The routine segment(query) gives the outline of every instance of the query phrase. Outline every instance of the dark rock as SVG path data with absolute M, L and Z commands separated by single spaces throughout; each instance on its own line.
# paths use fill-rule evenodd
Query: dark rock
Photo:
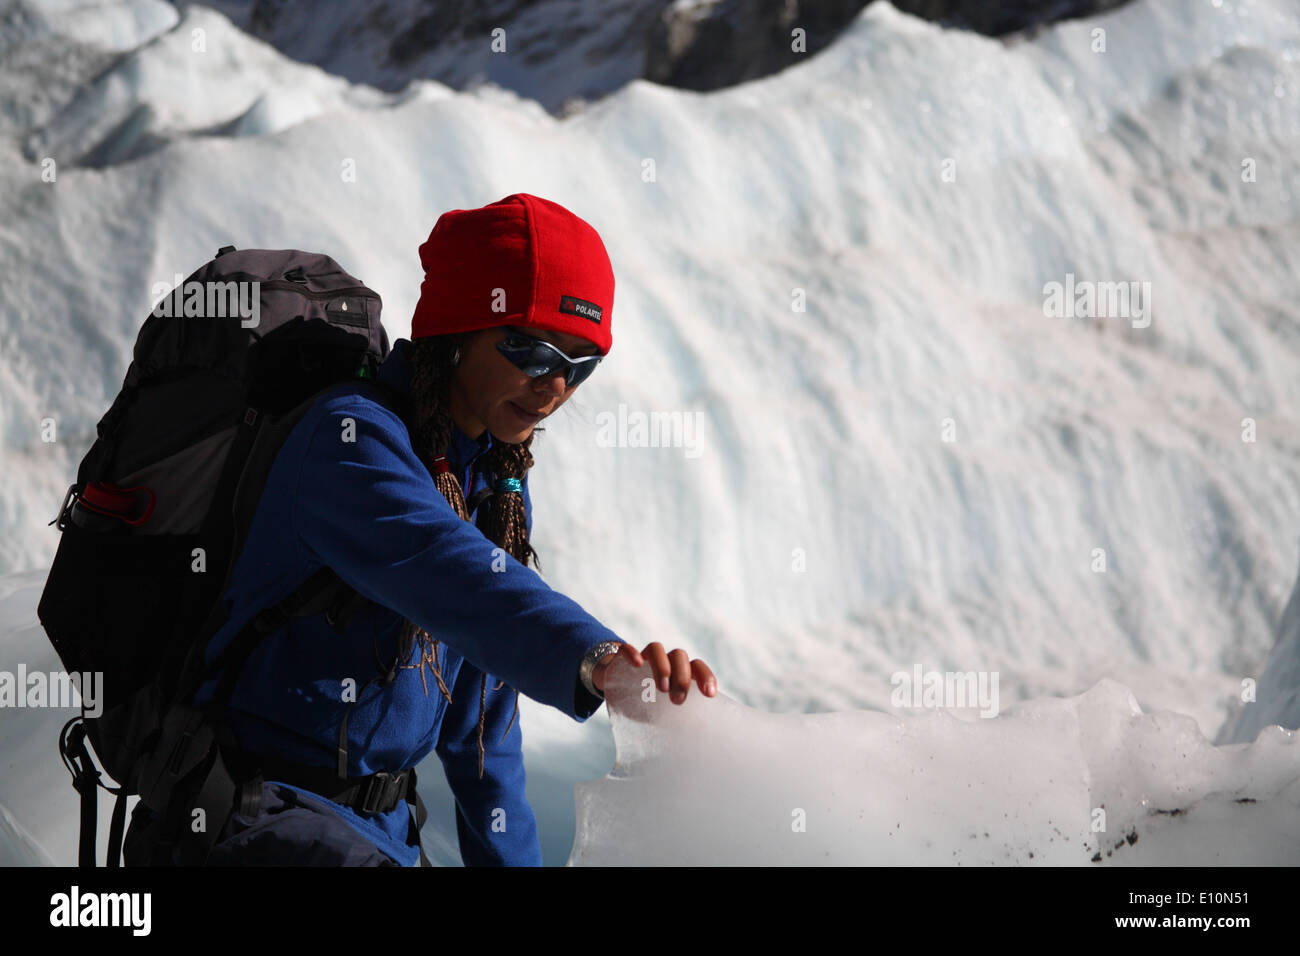
M 330 0 L 206 0 L 242 28 L 302 62 L 313 63 L 337 75 L 386 90 L 398 90 L 414 79 L 432 79 L 461 90 L 489 80 L 537 101 L 560 116 L 582 102 L 604 96 L 636 78 L 695 91 L 714 90 L 774 73 L 828 47 L 861 12 L 868 0 L 700 0 L 694 3 L 671 3 L 667 0 L 373 0 L 344 4 Z M 992 4 L 979 0 L 895 0 L 898 9 L 934 22 L 995 36 L 1108 10 L 1128 0 L 1014 0 Z M 509 45 L 504 55 L 488 50 L 492 32 L 503 29 Z M 792 31 L 803 30 L 797 50 Z M 181 7 L 193 0 L 172 0 Z

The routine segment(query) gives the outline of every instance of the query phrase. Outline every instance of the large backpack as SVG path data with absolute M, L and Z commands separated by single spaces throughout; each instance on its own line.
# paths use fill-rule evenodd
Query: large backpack
M 60 751 L 82 799 L 79 861 L 94 866 L 97 787 L 117 795 L 109 837 L 108 866 L 119 865 L 127 796 L 136 793 L 150 809 L 176 817 L 171 796 L 219 810 L 203 829 L 177 838 L 183 845 L 169 850 L 173 862 L 201 863 L 238 798 L 239 776 L 224 765 L 211 707 L 199 712 L 189 705 L 201 681 L 221 674 L 218 707 L 257 641 L 295 615 L 326 613 L 340 631 L 364 600 L 325 568 L 279 604 L 260 613 L 211 666 L 204 663 L 207 641 L 225 622 L 224 595 L 271 465 L 288 434 L 322 392 L 348 380 L 371 380 L 390 347 L 380 320 L 381 298 L 327 256 L 291 250 L 237 250 L 227 245 L 157 305 L 140 330 L 121 392 L 97 426 L 97 436 L 55 518 L 62 537 L 38 607 L 38 617 L 69 673 L 101 673 L 102 705 L 67 722 L 60 736 Z M 104 784 L 85 747 L 87 741 L 117 788 Z

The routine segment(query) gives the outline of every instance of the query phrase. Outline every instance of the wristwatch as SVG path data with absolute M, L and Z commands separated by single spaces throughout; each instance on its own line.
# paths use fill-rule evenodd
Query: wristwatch
M 588 651 L 581 660 L 579 671 L 579 676 L 585 688 L 594 696 L 604 699 L 604 693 L 597 689 L 592 682 L 592 676 L 595 667 L 601 659 L 610 654 L 618 652 L 625 642 L 609 641 L 600 644 Z

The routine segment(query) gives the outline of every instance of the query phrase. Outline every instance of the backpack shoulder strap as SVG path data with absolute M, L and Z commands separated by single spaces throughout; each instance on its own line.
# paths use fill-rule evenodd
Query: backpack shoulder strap
M 328 624 L 339 634 L 346 631 L 354 615 L 370 601 L 327 568 L 322 568 L 284 599 L 256 616 L 209 667 L 200 667 L 196 661 L 187 662 L 187 671 L 192 677 L 182 685 L 178 700 L 188 702 L 201 684 L 223 667 L 224 672 L 213 701 L 224 705 L 248 655 L 264 637 L 283 625 L 289 618 L 325 613 Z M 337 388 L 337 383 L 317 393 L 284 416 L 269 423 L 263 436 L 259 422 L 246 419 L 236 440 L 237 448 L 242 438 L 244 453 L 237 458 L 233 450 L 220 482 L 234 500 L 236 528 L 220 596 L 228 590 L 235 563 L 249 529 L 258 499 L 275 457 L 290 432 L 325 391 Z M 371 397 L 406 421 L 409 401 L 400 390 L 370 378 L 356 380 Z M 196 648 L 200 654 L 224 621 L 224 610 L 219 598 L 211 613 Z M 254 432 L 245 439 L 246 430 Z
M 229 588 L 234 570 L 271 468 L 286 439 L 316 401 L 326 392 L 337 387 L 336 383 L 319 391 L 284 415 L 271 419 L 250 407 L 240 423 L 217 485 L 204 533 L 205 540 L 222 541 L 224 562 L 222 582 L 207 616 L 191 644 L 176 681 L 173 703 L 189 704 L 199 686 L 212 675 L 203 664 L 208 643 L 226 621 L 223 599 Z M 341 581 L 321 575 L 320 580 L 312 579 L 298 590 L 303 591 L 312 583 L 310 598 L 315 600 L 318 591 L 328 586 L 339 587 Z M 297 605 L 298 591 L 266 612 Z
M 275 605 L 262 611 L 250 620 L 204 672 L 203 681 L 220 670 L 221 676 L 214 694 L 212 706 L 223 709 L 247 658 L 259 643 L 293 617 L 311 616 L 328 610 L 337 601 L 340 587 L 352 591 L 331 568 L 322 567 L 290 594 Z
M 412 403 L 409 395 L 389 383 L 372 378 L 361 378 L 356 381 L 368 393 L 368 397 L 387 408 L 399 417 L 409 429 L 411 423 Z

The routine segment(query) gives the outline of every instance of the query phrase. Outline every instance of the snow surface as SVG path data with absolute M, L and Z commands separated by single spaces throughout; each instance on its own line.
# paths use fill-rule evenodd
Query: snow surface
M 534 443 L 535 540 L 547 579 L 628 640 L 685 646 L 715 667 L 725 699 L 692 701 L 637 755 L 638 724 L 618 720 L 616 775 L 582 786 L 575 832 L 574 783 L 604 776 L 616 756 L 604 711 L 581 726 L 529 700 L 521 703 L 529 786 L 548 862 L 641 861 L 618 802 L 659 799 L 668 780 L 701 779 L 706 745 L 728 742 L 735 761 L 712 768 L 710 812 L 738 805 L 726 777 L 771 785 L 752 802 L 781 820 L 735 817 L 726 848 L 789 830 L 791 807 L 809 811 L 802 860 L 836 849 L 819 839 L 863 810 L 863 826 L 842 844 L 855 860 L 1081 861 L 1092 808 L 1107 803 L 1107 834 L 1140 833 L 1110 860 L 1297 861 L 1296 736 L 1266 727 L 1299 725 L 1300 613 L 1282 614 L 1297 565 L 1300 527 L 1300 190 L 1300 25 L 1290 3 L 1149 0 L 1008 44 L 924 23 L 877 2 L 830 48 L 783 73 L 705 96 L 637 82 L 561 121 L 518 95 L 487 86 L 463 95 L 431 82 L 386 95 L 288 60 L 209 10 L 136 2 L 10 4 L 0 22 L 0 564 L 0 669 L 57 667 L 34 610 L 58 537 L 47 525 L 121 380 L 154 283 L 191 271 L 224 244 L 325 250 L 383 294 L 389 336 L 406 336 L 421 277 L 416 251 L 439 214 L 526 190 L 564 203 L 599 229 L 618 277 L 614 353 Z M 0 847 L 36 845 L 59 863 L 75 860 L 75 798 L 53 746 L 65 711 L 0 710 L 0 804 L 29 837 L 0 836 Z M 891 709 L 891 674 L 915 667 L 999 673 L 1004 716 L 990 722 Z M 1044 284 L 1067 279 L 1151 282 L 1151 320 L 1046 318 Z M 602 447 L 600 423 L 620 409 L 702 415 L 699 455 L 684 448 Z M 458 862 L 449 795 L 432 765 L 420 777 L 434 815 L 424 833 L 435 860 Z M 827 809 L 783 787 L 804 753 L 840 797 Z M 962 808 L 961 789 L 1010 816 L 992 830 Z M 1015 786 L 983 777 L 976 756 L 1006 769 Z M 1256 703 L 1238 702 L 1245 679 L 1258 680 Z M 878 754 L 881 773 L 864 777 L 862 753 Z M 57 423 L 57 442 L 40 440 L 45 417 Z M 1056 782 L 1024 789 L 1042 766 Z M 909 788 L 920 772 L 943 787 Z

